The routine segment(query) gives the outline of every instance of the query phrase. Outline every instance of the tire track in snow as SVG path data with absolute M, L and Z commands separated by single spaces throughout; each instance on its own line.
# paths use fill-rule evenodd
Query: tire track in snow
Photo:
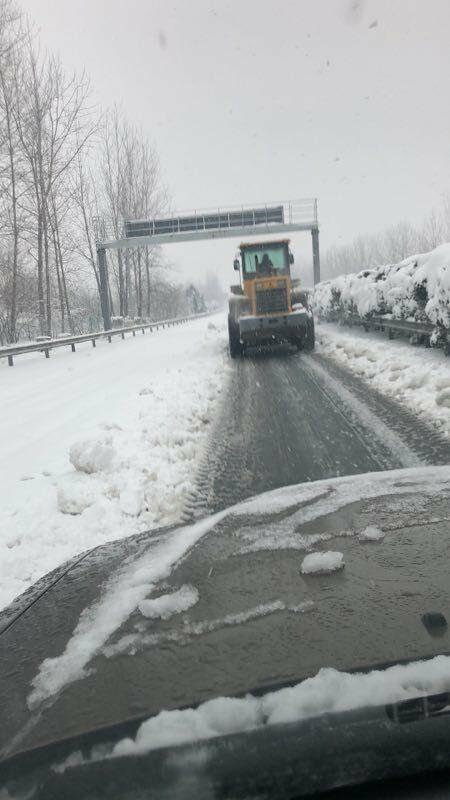
M 415 452 L 406 444 L 398 433 L 390 427 L 352 392 L 344 384 L 333 377 L 329 370 L 315 358 L 306 358 L 304 367 L 317 379 L 318 390 L 324 394 L 332 404 L 341 409 L 341 413 L 349 414 L 352 427 L 357 430 L 357 421 L 363 424 L 366 435 L 366 446 L 371 447 L 371 443 L 383 443 L 391 457 L 398 460 L 401 467 L 412 467 L 421 466 L 423 462 Z M 371 434 L 371 438 L 367 440 L 367 433 Z M 375 457 L 380 458 L 376 452 Z M 346 412 L 342 409 L 346 407 Z
M 318 353 L 286 356 L 278 354 L 244 358 L 236 362 L 197 474 L 197 490 L 188 510 L 188 518 L 192 519 L 218 510 L 255 494 L 285 485 L 335 476 L 431 464 L 450 464 L 450 443 L 407 410 L 372 389 L 360 379 Z
M 358 399 L 378 417 L 383 421 L 390 430 L 395 430 L 400 437 L 416 455 L 420 458 L 423 463 L 435 465 L 445 465 L 450 463 L 450 440 L 433 425 L 426 422 L 423 417 L 419 417 L 411 410 L 390 397 L 382 394 L 375 388 L 369 385 L 367 380 L 356 375 L 337 363 L 330 357 L 319 354 L 314 354 L 314 363 L 321 364 L 328 374 L 332 376 L 340 384 L 345 384 L 354 396 Z

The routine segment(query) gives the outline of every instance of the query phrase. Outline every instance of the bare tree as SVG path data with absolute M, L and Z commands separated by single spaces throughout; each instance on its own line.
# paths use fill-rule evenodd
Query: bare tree
M 167 194 L 161 179 L 159 163 L 155 147 L 148 141 L 143 132 L 127 123 L 116 107 L 107 117 L 102 142 L 102 177 L 107 223 L 116 239 L 123 235 L 123 221 L 129 219 L 150 218 L 162 212 L 167 204 Z M 144 307 L 144 284 L 146 295 L 145 307 L 149 307 L 148 297 L 150 289 L 149 272 L 152 261 L 151 253 L 138 249 L 131 251 L 117 251 L 112 262 L 120 315 L 125 316 L 133 312 L 142 318 Z
M 124 190 L 123 185 L 123 134 L 124 122 L 119 111 L 116 106 L 106 117 L 103 128 L 101 169 L 102 175 L 102 182 L 105 204 L 105 213 L 107 224 L 115 238 L 119 238 L 121 234 L 122 218 L 121 214 Z M 117 253 L 117 289 L 119 301 L 119 314 L 124 317 L 125 305 L 124 278 L 122 254 L 120 249 Z
M 90 165 L 85 163 L 80 152 L 76 161 L 76 171 L 72 185 L 72 193 L 76 210 L 75 219 L 75 228 L 76 228 L 74 249 L 83 260 L 88 263 L 92 270 L 99 296 L 100 296 L 100 284 L 96 256 L 96 239 L 104 237 L 104 231 L 100 229 L 101 213 L 96 186 L 98 182 L 95 178 Z
M 445 231 L 442 209 L 433 208 L 426 218 L 420 230 L 418 236 L 420 250 L 424 252 L 432 250 L 444 241 Z
M 31 336 L 78 330 L 84 325 L 92 326 L 99 315 L 100 284 L 96 256 L 97 241 L 104 237 L 106 226 L 112 236 L 121 237 L 124 219 L 159 215 L 167 205 L 156 150 L 143 132 L 128 123 L 116 108 L 102 120 L 101 133 L 97 140 L 94 135 L 99 127 L 99 112 L 89 106 L 89 82 L 85 75 L 67 75 L 59 59 L 41 52 L 37 38 L 23 21 L 12 0 L 0 0 L 0 341 L 14 341 L 21 335 Z M 152 275 L 160 261 L 159 248 L 140 248 L 135 251 L 117 252 L 107 257 L 111 266 L 109 290 L 112 313 L 117 301 L 120 314 L 151 315 Z M 160 283 L 174 311 L 178 301 L 178 290 L 161 277 Z
M 10 274 L 9 298 L 6 331 L 8 341 L 15 341 L 17 334 L 17 307 L 18 267 L 19 239 L 20 235 L 18 201 L 19 191 L 20 155 L 18 151 L 18 139 L 13 117 L 13 77 L 23 40 L 23 31 L 21 14 L 10 0 L 1 0 L 0 5 L 0 109 L 2 130 L 1 135 L 1 192 L 5 214 L 6 232 L 10 241 L 8 247 L 10 255 L 8 267 Z
M 89 83 L 85 75 L 73 75 L 67 78 L 59 60 L 53 57 L 42 57 L 28 34 L 26 56 L 23 60 L 21 70 L 16 76 L 16 86 L 15 121 L 21 145 L 29 166 L 28 181 L 29 185 L 28 210 L 35 218 L 36 251 L 39 318 L 41 330 L 51 336 L 52 328 L 52 287 L 50 263 L 50 231 L 51 197 L 56 195 L 67 173 L 76 162 L 77 157 L 95 130 L 95 123 L 87 103 L 89 92 Z
M 397 263 L 414 254 L 430 251 L 450 237 L 450 201 L 449 196 L 444 196 L 440 207 L 433 208 L 420 227 L 416 228 L 406 221 L 400 222 L 375 235 L 362 235 L 348 244 L 337 247 L 330 247 L 324 254 L 322 259 L 323 275 L 327 278 L 358 271 L 365 268 L 380 265 Z

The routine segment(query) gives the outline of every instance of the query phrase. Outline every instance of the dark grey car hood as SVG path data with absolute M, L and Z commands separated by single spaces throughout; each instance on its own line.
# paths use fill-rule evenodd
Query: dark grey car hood
M 191 706 L 217 695 L 237 695 L 299 681 L 326 666 L 349 670 L 417 659 L 450 651 L 450 639 L 445 621 L 433 629 L 423 623 L 425 613 L 450 614 L 448 567 L 450 551 L 450 466 L 368 474 L 289 487 L 258 497 L 193 525 L 144 535 L 95 549 L 52 573 L 0 615 L 0 705 L 1 711 L 0 745 L 3 756 L 165 709 Z M 190 608 L 167 619 L 145 617 L 138 608 L 145 598 L 168 594 L 186 584 L 198 591 L 199 601 Z M 302 560 L 311 551 L 336 551 L 342 553 L 346 567 L 329 574 L 302 574 Z M 376 526 L 385 537 L 370 542 L 363 533 L 368 526 Z

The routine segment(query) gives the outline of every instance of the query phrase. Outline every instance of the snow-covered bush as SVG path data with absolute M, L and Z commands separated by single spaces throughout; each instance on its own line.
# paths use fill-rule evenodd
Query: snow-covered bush
M 345 274 L 331 280 L 322 282 L 316 286 L 312 299 L 314 310 L 317 316 L 329 320 L 344 320 L 352 314 L 368 319 L 373 316 L 388 315 L 396 319 L 426 320 L 437 326 L 450 327 L 449 307 L 450 301 L 450 244 L 443 244 L 428 253 L 411 256 L 398 264 L 374 267 L 355 274 Z

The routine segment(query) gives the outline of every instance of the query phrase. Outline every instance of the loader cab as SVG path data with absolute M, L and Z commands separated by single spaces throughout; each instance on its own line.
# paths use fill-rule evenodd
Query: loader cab
M 293 257 L 289 245 L 289 240 L 240 244 L 239 257 L 234 260 L 234 269 L 240 269 L 243 285 L 243 291 L 250 301 L 248 312 L 254 315 L 260 313 L 271 313 L 275 311 L 284 311 L 289 312 L 291 309 L 290 296 L 291 285 L 290 266 L 293 262 Z
M 282 241 L 246 244 L 240 245 L 240 259 L 235 259 L 235 266 L 240 263 L 242 267 L 242 275 L 244 282 L 254 280 L 260 278 L 290 276 L 290 266 L 293 262 L 293 256 L 289 248 L 289 240 L 282 240 Z

